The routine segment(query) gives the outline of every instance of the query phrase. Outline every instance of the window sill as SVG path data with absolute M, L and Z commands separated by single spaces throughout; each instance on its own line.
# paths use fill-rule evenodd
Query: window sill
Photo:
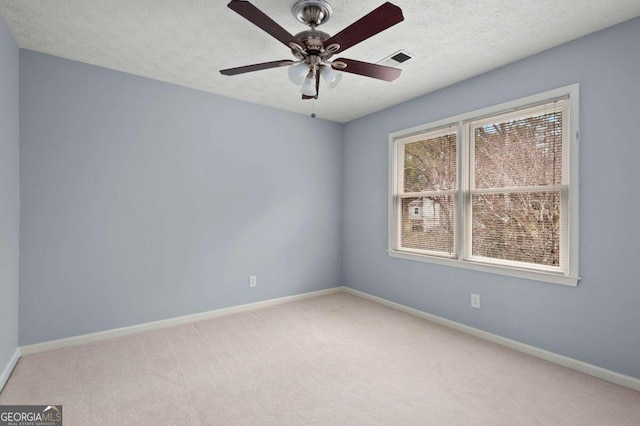
M 578 285 L 579 277 L 565 275 L 546 272 L 521 269 L 483 264 L 455 259 L 450 259 L 412 253 L 394 250 L 387 250 L 389 256 L 402 259 L 413 260 L 443 265 L 472 270 L 514 277 L 527 279 L 575 287 Z

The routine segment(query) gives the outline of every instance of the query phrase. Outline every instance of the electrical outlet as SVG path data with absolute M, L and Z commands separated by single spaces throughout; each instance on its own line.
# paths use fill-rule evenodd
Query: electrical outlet
M 249 287 L 256 287 L 257 285 L 257 277 L 255 275 L 251 275 L 249 278 Z
M 474 308 L 480 309 L 480 296 L 481 295 L 472 293 L 471 296 L 471 306 Z

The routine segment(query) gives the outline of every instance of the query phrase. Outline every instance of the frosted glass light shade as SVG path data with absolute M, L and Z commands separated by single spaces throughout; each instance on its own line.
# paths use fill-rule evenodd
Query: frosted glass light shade
M 290 66 L 288 70 L 288 75 L 292 83 L 298 85 L 302 85 L 309 71 L 309 67 L 305 62 L 301 62 Z
M 315 78 L 307 77 L 305 79 L 301 89 L 302 94 L 308 96 L 315 96 L 316 94 L 316 82 Z
M 321 71 L 321 75 L 325 81 L 329 86 L 331 88 L 335 87 L 340 81 L 342 77 L 341 73 L 336 71 L 329 65 L 324 65 Z

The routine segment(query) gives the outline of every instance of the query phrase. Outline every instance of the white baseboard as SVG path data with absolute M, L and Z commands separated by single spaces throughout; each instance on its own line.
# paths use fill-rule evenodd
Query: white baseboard
M 332 288 L 273 299 L 252 303 L 234 306 L 205 312 L 146 323 L 66 338 L 29 345 L 19 347 L 20 352 L 23 356 L 38 353 L 54 350 L 77 345 L 133 334 L 145 331 L 169 327 L 228 315 L 236 313 L 259 309 L 304 299 L 338 292 L 343 290 L 343 287 Z
M 619 373 L 581 361 L 497 335 L 428 313 L 347 287 L 342 287 L 343 291 L 407 313 L 433 322 L 480 338 L 568 368 L 635 390 L 640 392 L 640 379 Z
M 2 372 L 0 376 L 0 392 L 1 392 L 9 378 L 19 359 L 21 354 L 20 349 L 16 348 L 15 352 Z

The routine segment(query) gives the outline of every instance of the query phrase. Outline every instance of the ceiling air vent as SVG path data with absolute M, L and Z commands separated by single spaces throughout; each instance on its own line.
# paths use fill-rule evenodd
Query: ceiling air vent
M 412 54 L 404 50 L 399 50 L 381 60 L 377 62 L 377 64 L 395 68 L 400 68 L 403 63 L 414 57 Z

